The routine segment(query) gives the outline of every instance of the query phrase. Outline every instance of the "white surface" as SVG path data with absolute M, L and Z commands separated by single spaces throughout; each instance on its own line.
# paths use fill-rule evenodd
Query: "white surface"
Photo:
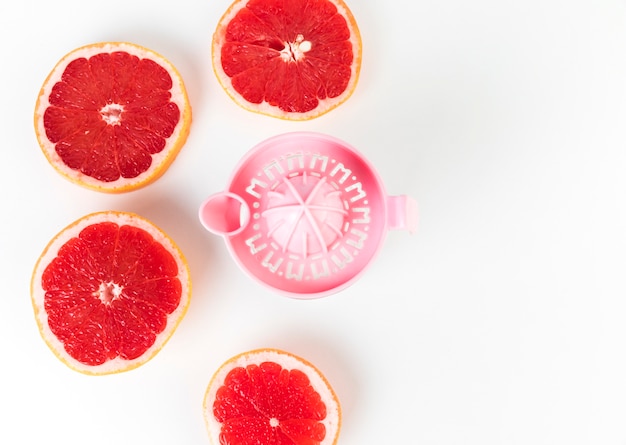
M 362 33 L 364 53 L 361 79 L 351 100 L 329 114 L 307 123 L 284 122 L 246 112 L 234 104 L 219 87 L 210 66 L 210 40 L 214 27 L 230 1 L 122 1 L 92 2 L 61 0 L 50 2 L 3 2 L 0 8 L 3 159 L 0 165 L 3 210 L 0 241 L 3 307 L 0 331 L 2 358 L 0 443 L 107 444 L 208 444 L 201 413 L 202 396 L 211 375 L 224 360 L 241 351 L 266 346 L 283 348 L 311 360 L 326 374 L 341 399 L 344 416 L 340 444 L 621 444 L 626 444 L 626 176 L 626 3 L 622 0 L 529 0 L 349 1 Z M 314 301 L 291 300 L 262 289 L 239 271 L 219 238 L 202 230 L 195 213 L 206 195 L 223 189 L 233 166 L 252 145 L 278 133 L 302 129 L 326 132 L 356 145 L 376 165 L 390 194 L 410 194 L 420 203 L 421 219 L 418 234 L 391 232 L 380 256 L 360 281 L 340 294 Z M 68 223 L 89 212 L 106 209 L 130 210 L 149 218 L 175 239 L 188 257 L 195 289 L 189 312 L 170 342 L 151 362 L 132 372 L 106 377 L 87 377 L 69 370 L 54 357 L 39 337 L 30 303 L 29 280 L 35 261 L 49 239 Z M 37 144 L 31 118 L 39 87 L 55 63 L 67 52 L 83 44 L 105 40 L 128 40 L 165 54 L 182 72 L 192 101 L 194 122 L 188 143 L 163 179 L 142 190 L 119 196 L 102 195 L 68 183 L 47 164 Z

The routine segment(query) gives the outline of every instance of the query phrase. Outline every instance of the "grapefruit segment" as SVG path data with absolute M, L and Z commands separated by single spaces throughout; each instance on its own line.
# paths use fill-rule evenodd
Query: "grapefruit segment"
M 120 192 L 133 190 L 151 183 L 165 172 L 185 143 L 191 124 L 191 109 L 181 76 L 172 64 L 157 53 L 131 43 L 106 42 L 84 46 L 73 51 L 60 60 L 44 83 L 37 100 L 35 115 L 35 130 L 40 145 L 47 159 L 63 176 L 85 187 L 106 192 Z
M 311 119 L 329 111 L 348 99 L 355 89 L 361 65 L 361 39 L 355 19 L 343 0 L 236 0 L 220 19 L 213 37 L 213 67 L 220 84 L 236 103 L 247 109 L 280 118 L 295 120 Z
M 81 218 L 63 230 L 49 243 L 36 264 L 31 281 L 31 296 L 37 322 L 42 336 L 53 352 L 72 369 L 89 374 L 107 374 L 132 369 L 151 359 L 162 347 L 172 334 L 186 312 L 190 299 L 191 287 L 188 268 L 181 252 L 165 234 L 145 219 L 133 214 L 113 211 L 95 213 Z
M 208 431 L 213 443 L 225 445 L 268 444 L 295 445 L 328 445 L 336 443 L 339 432 L 341 417 L 339 402 L 332 388 L 318 369 L 308 362 L 292 354 L 274 349 L 260 349 L 247 352 L 234 357 L 223 364 L 213 376 L 205 394 L 203 410 Z

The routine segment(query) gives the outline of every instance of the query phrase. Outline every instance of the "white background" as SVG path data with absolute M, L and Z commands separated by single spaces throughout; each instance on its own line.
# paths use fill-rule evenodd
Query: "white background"
M 250 113 L 236 106 L 220 88 L 211 69 L 210 42 L 214 28 L 230 1 L 55 0 L 49 2 L 27 0 L 0 5 L 2 159 L 0 166 L 2 209 L 0 224 L 1 324 L 0 443 L 105 444 L 208 444 L 201 411 L 202 399 L 211 374 L 230 356 L 259 346 L 284 348 L 317 364 L 336 389 L 344 412 L 341 445 L 388 444 L 569 444 L 626 445 L 626 2 L 622 0 L 444 0 L 348 1 L 362 33 L 363 65 L 356 93 L 337 110 L 307 123 L 286 122 Z M 345 140 L 363 152 L 377 167 L 389 194 L 411 194 L 420 204 L 419 233 L 390 232 L 380 255 L 361 280 L 343 292 L 319 300 L 299 301 L 276 295 L 248 279 L 232 261 L 221 239 L 201 229 L 196 210 L 207 195 L 223 190 L 235 164 L 248 149 L 267 137 L 293 130 L 321 131 Z M 188 314 L 166 347 L 144 367 L 115 376 L 87 377 L 68 369 L 53 356 L 39 336 L 29 300 L 30 273 L 45 244 L 63 227 L 87 213 L 107 209 L 134 211 L 148 218 L 170 234 L 187 256 L 195 288 Z M 59 176 L 47 163 L 34 136 L 32 117 L 37 93 L 48 72 L 64 54 L 81 45 L 106 40 L 127 40 L 160 52 L 179 68 L 188 88 L 194 119 L 188 142 L 166 175 L 148 188 L 122 195 L 107 195 L 80 188 Z

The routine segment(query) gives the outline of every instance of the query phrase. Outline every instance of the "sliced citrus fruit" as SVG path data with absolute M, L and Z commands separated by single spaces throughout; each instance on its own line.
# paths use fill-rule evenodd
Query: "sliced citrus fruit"
M 87 374 L 108 374 L 133 369 L 153 358 L 171 336 L 186 312 L 190 300 L 191 286 L 188 268 L 182 253 L 169 237 L 147 220 L 130 213 L 109 211 L 90 214 L 72 223 L 52 239 L 39 258 L 32 275 L 31 294 L 35 315 L 42 337 L 54 353 L 71 368 Z
M 161 176 L 173 161 L 186 141 L 191 123 L 191 109 L 182 78 L 174 66 L 159 54 L 131 43 L 105 42 L 85 46 L 72 51 L 60 60 L 45 81 L 37 99 L 34 119 L 37 139 L 49 163 L 63 175 L 74 182 L 89 188 L 106 192 L 124 192 L 147 185 Z
M 348 99 L 355 89 L 361 65 L 361 40 L 356 21 L 343 0 L 236 0 L 220 19 L 213 37 L 212 50 L 213 67 L 220 84 L 236 103 L 249 110 L 285 119 L 296 120 L 312 119 L 329 111 Z
M 247 445 L 258 444 L 303 445 L 335 445 L 339 434 L 341 415 L 339 402 L 332 388 L 322 373 L 310 363 L 290 353 L 275 349 L 257 349 L 235 356 L 224 363 L 212 377 L 205 394 L 203 410 L 206 424 L 211 440 L 216 445 Z

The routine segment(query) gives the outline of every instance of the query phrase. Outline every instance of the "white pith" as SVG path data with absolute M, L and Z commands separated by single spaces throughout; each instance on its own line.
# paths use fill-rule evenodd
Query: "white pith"
M 273 349 L 263 349 L 248 352 L 235 357 L 233 361 L 227 362 L 219 368 L 213 376 L 205 394 L 203 410 L 206 425 L 212 444 L 217 445 L 221 443 L 219 437 L 222 424 L 215 419 L 212 404 L 215 399 L 217 390 L 222 386 L 226 377 L 231 370 L 238 367 L 245 367 L 252 364 L 259 364 L 265 362 L 274 362 L 280 364 L 284 369 L 301 371 L 308 376 L 311 385 L 320 396 L 326 407 L 326 417 L 322 422 L 326 430 L 325 438 L 319 445 L 333 445 L 337 439 L 341 422 L 341 414 L 340 407 L 333 396 L 334 392 L 324 377 L 312 366 L 294 355 Z M 268 420 L 272 427 L 279 427 L 279 420 L 273 418 Z
M 34 269 L 31 285 L 31 297 L 36 319 L 42 336 L 47 344 L 58 357 L 71 368 L 87 374 L 106 374 L 134 368 L 151 359 L 163 346 L 169 339 L 186 310 L 189 303 L 191 284 L 189 272 L 180 251 L 161 230 L 139 216 L 129 213 L 100 212 L 88 215 L 69 226 L 54 237 L 46 248 Z M 178 269 L 178 278 L 182 286 L 181 299 L 179 305 L 167 318 L 167 326 L 164 331 L 157 335 L 156 341 L 144 354 L 133 360 L 126 360 L 119 357 L 97 366 L 86 365 L 76 360 L 66 352 L 63 344 L 52 332 L 48 324 L 48 316 L 44 308 L 45 291 L 42 287 L 41 279 L 46 266 L 58 255 L 59 249 L 71 239 L 75 237 L 86 227 L 101 222 L 113 222 L 119 225 L 130 225 L 139 227 L 147 232 L 173 254 L 176 260 Z M 119 296 L 122 290 L 119 285 L 110 282 L 100 283 L 99 291 L 111 292 L 111 297 Z M 103 298 L 104 294 L 98 293 L 98 297 Z
M 69 53 L 61 59 L 46 80 L 37 103 L 35 120 L 37 133 L 40 145 L 49 161 L 58 171 L 69 179 L 95 189 L 114 192 L 119 189 L 123 189 L 131 185 L 138 187 L 151 180 L 155 170 L 167 164 L 173 149 L 179 149 L 181 145 L 179 139 L 185 130 L 184 125 L 184 115 L 190 115 L 191 111 L 183 81 L 174 66 L 159 54 L 145 48 L 132 44 L 121 42 L 111 42 L 100 45 L 91 45 L 79 48 Z M 55 145 L 47 138 L 44 126 L 43 115 L 46 109 L 50 106 L 49 97 L 53 87 L 61 78 L 63 73 L 70 62 L 78 58 L 89 58 L 97 54 L 114 52 L 123 51 L 142 59 L 147 58 L 156 62 L 166 69 L 172 78 L 171 99 L 178 106 L 180 113 L 180 119 L 172 134 L 166 141 L 165 147 L 158 153 L 152 155 L 152 163 L 149 169 L 134 178 L 123 178 L 110 182 L 104 182 L 86 175 L 79 171 L 67 167 L 56 152 Z M 107 104 L 100 110 L 102 117 L 108 124 L 115 125 L 119 123 L 123 109 L 122 104 Z

